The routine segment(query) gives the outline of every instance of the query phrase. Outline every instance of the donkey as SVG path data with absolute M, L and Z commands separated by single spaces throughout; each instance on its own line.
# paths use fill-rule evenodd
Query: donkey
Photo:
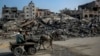
M 39 51 L 42 45 L 45 50 L 46 48 L 44 46 L 45 42 L 50 44 L 49 45 L 47 48 L 51 47 L 53 49 L 52 45 L 53 39 L 50 35 L 42 35 L 41 34 L 40 39 L 39 45 L 40 43 L 39 49 Z

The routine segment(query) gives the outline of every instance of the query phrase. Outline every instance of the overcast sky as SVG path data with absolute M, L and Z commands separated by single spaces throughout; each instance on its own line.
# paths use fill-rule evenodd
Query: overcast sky
M 9 7 L 18 7 L 19 10 L 22 10 L 23 7 L 27 5 L 29 5 L 27 4 L 31 1 L 34 1 L 32 2 L 36 5 L 34 6 L 45 9 L 49 9 L 54 12 L 60 12 L 58 11 L 65 8 L 74 9 L 78 7 L 78 5 L 79 5 L 93 1 L 95 0 L 0 0 L 0 13 L 1 15 L 2 8 L 5 4 L 6 5 Z

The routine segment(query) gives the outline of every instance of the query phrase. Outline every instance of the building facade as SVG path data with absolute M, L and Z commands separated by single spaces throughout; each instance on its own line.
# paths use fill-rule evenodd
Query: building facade
M 61 13 L 63 13 L 71 16 L 79 19 L 89 19 L 96 18 L 100 18 L 100 0 L 95 0 L 97 1 L 94 1 L 81 5 L 78 6 L 78 10 L 73 10 L 67 9 L 61 10 Z
M 36 8 L 33 2 L 32 1 L 27 5 L 29 6 L 24 6 L 23 11 L 24 11 L 24 15 L 25 19 L 34 19 L 36 16 Z
M 25 19 L 24 12 L 22 10 L 18 10 L 18 20 L 22 20 Z
M 5 4 L 4 7 L 2 9 L 2 18 L 9 20 L 14 20 L 18 18 L 18 16 L 17 12 L 17 10 L 18 12 L 17 7 L 7 7 Z
M 48 17 L 51 13 L 51 11 L 47 9 L 37 9 L 36 13 L 36 17 Z
M 86 18 L 87 19 L 92 18 L 96 18 L 100 17 L 100 0 L 95 0 L 97 1 L 92 1 L 92 2 L 81 5 L 78 7 L 79 11 L 81 12 L 79 16 L 82 18 Z

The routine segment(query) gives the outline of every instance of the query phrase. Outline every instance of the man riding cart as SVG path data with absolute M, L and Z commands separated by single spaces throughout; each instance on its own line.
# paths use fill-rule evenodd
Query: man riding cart
M 31 41 L 27 42 L 25 38 L 25 35 L 21 33 L 24 31 L 21 30 L 16 31 L 18 32 L 16 35 L 16 43 L 10 43 L 10 49 L 14 54 L 16 56 L 20 56 L 24 54 L 24 53 L 31 54 L 35 54 L 36 52 L 37 43 L 35 43 Z

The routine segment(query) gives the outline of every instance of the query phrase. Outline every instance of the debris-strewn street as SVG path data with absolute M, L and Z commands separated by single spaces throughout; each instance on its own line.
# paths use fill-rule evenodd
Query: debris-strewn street
M 14 42 L 16 40 L 5 40 L 7 41 L 3 40 L 0 40 L 1 41 L 0 44 L 0 56 L 14 56 L 10 49 L 9 48 L 9 42 Z M 29 56 L 50 56 L 51 50 L 47 49 L 48 50 L 44 50 L 36 51 L 38 52 L 34 55 L 26 55 Z
M 88 37 L 90 38 L 83 38 L 69 39 L 65 41 L 54 41 L 53 43 L 53 47 L 54 49 L 53 50 L 51 49 L 36 51 L 38 52 L 34 55 L 27 55 L 30 56 L 71 56 L 69 55 L 74 56 L 100 56 L 100 52 L 99 54 L 100 50 L 99 48 L 100 46 L 99 44 L 100 42 L 99 43 L 100 39 L 99 37 L 92 37 L 94 38 Z M 6 40 L 8 41 L 0 41 L 2 42 L 6 42 L 4 44 L 0 45 L 0 56 L 13 56 L 12 52 L 10 52 L 8 42 L 11 40 Z M 5 46 L 2 46 L 3 45 Z
M 100 48 L 99 47 L 100 47 L 99 43 L 100 44 L 100 37 L 93 37 L 92 39 L 90 36 L 89 38 L 76 38 L 76 39 L 70 39 L 65 41 L 57 41 L 57 42 L 54 42 L 55 45 L 59 45 L 59 46 L 66 47 L 69 51 L 71 51 L 74 55 L 71 56 L 75 56 L 76 55 L 76 56 L 100 56 L 100 53 L 99 52 L 100 52 Z M 63 54 L 63 53 L 62 54 Z M 71 55 L 71 54 L 70 54 Z M 62 55 L 63 56 L 63 55 Z M 65 56 L 66 56 L 66 55 Z

